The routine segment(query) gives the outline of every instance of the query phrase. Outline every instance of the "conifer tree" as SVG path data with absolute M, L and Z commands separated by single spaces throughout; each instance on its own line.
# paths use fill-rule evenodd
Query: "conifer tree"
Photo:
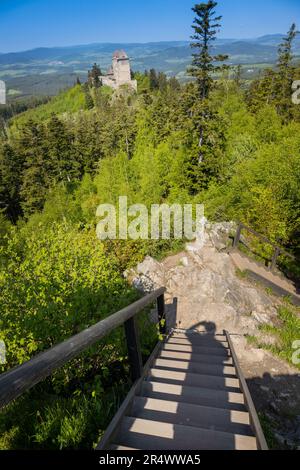
M 70 182 L 79 177 L 78 163 L 72 148 L 72 135 L 67 129 L 63 121 L 53 114 L 47 126 L 47 136 L 48 154 L 47 165 L 49 178 L 55 183 L 62 181 L 63 182 Z
M 3 209 L 5 214 L 12 222 L 16 222 L 18 218 L 22 213 L 20 203 L 20 188 L 22 179 L 23 163 L 22 157 L 15 152 L 12 146 L 6 143 L 0 148 L 0 214 Z
M 216 38 L 217 33 L 220 27 L 221 16 L 217 16 L 215 10 L 217 2 L 210 0 L 206 3 L 196 4 L 192 10 L 196 14 L 192 27 L 194 31 L 191 46 L 194 49 L 192 65 L 189 71 L 192 76 L 196 78 L 196 92 L 190 112 L 193 117 L 193 122 L 198 134 L 198 149 L 197 164 L 200 168 L 200 174 L 203 180 L 204 187 L 208 184 L 210 179 L 214 177 L 218 177 L 219 169 L 219 162 L 217 161 L 219 153 L 219 146 L 223 146 L 223 138 L 215 139 L 219 133 L 217 129 L 219 120 L 209 101 L 210 94 L 214 87 L 214 81 L 213 74 L 221 71 L 227 68 L 224 64 L 228 57 L 224 55 L 213 56 L 211 53 L 211 48 Z M 199 171 L 195 166 L 195 157 L 192 164 L 197 175 L 197 186 L 201 186 L 199 179 Z M 215 65 L 219 62 L 223 62 L 223 65 Z
M 97 88 L 99 88 L 102 86 L 102 82 L 101 79 L 102 73 L 100 68 L 95 62 L 94 64 L 91 71 L 88 72 L 88 80 L 89 86 Z
M 257 112 L 265 105 L 274 105 L 278 113 L 286 123 L 298 117 L 298 108 L 292 103 L 292 84 L 297 76 L 295 67 L 293 63 L 293 43 L 297 34 L 296 25 L 293 23 L 290 29 L 284 38 L 278 49 L 278 54 L 277 67 L 273 70 L 271 69 L 265 70 L 264 74 L 252 83 L 246 95 L 247 101 L 251 111 Z
M 249 88 L 246 92 L 245 97 L 250 110 L 255 113 L 259 111 L 261 107 L 265 105 L 274 104 L 276 96 L 275 87 L 277 76 L 275 70 L 269 69 L 264 72 L 263 76 L 261 76 L 257 79 L 252 82 Z
M 22 184 L 20 192 L 22 203 L 22 208 L 25 214 L 28 215 L 42 209 L 44 203 L 46 198 L 46 192 L 49 187 L 49 178 L 51 178 L 47 169 L 47 156 L 48 152 L 47 143 L 47 138 L 44 124 L 38 124 L 30 119 L 25 127 L 18 143 L 19 148 L 24 158 L 24 171 L 22 177 Z
M 278 51 L 278 64 L 279 71 L 282 77 L 286 76 L 288 70 L 291 66 L 293 58 L 292 46 L 298 32 L 297 32 L 295 23 L 293 23 L 290 28 L 287 34 L 283 39 L 283 41 L 280 45 Z
M 149 76 L 150 83 L 150 87 L 151 91 L 152 91 L 158 88 L 159 86 L 157 74 L 155 69 L 150 69 Z
M 162 72 L 159 72 L 157 78 L 158 83 L 158 87 L 161 92 L 165 92 L 167 89 L 168 82 L 166 74 Z
M 296 26 L 293 22 L 287 34 L 283 39 L 283 41 L 280 45 L 278 51 L 278 59 L 277 66 L 278 72 L 275 91 L 276 97 L 276 106 L 279 114 L 288 119 L 288 120 L 292 118 L 291 110 L 292 106 L 291 92 L 292 88 L 292 83 L 294 78 L 293 53 L 292 47 L 297 34 Z
M 219 71 L 224 68 L 224 65 L 215 65 L 216 62 L 225 62 L 228 57 L 224 55 L 211 56 L 211 48 L 216 38 L 217 32 L 221 26 L 220 23 L 222 16 L 216 16 L 215 9 L 218 3 L 214 1 L 210 0 L 206 3 L 196 4 L 192 10 L 193 10 L 196 15 L 192 27 L 194 31 L 191 46 L 196 51 L 192 54 L 193 58 L 192 65 L 190 69 L 190 74 L 196 78 L 199 90 L 199 96 L 203 99 L 207 99 L 211 90 L 213 87 L 213 79 L 212 74 Z

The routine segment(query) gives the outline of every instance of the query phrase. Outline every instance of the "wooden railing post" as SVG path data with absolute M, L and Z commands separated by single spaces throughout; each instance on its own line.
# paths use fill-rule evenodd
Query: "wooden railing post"
M 275 247 L 275 249 L 273 257 L 271 262 L 270 271 L 274 271 L 276 267 L 277 263 L 277 260 L 281 252 L 280 248 L 279 247 Z
M 157 308 L 158 314 L 159 328 L 160 334 L 165 335 L 167 330 L 165 312 L 165 303 L 164 294 L 163 294 L 157 298 Z
M 244 226 L 240 223 L 238 226 L 236 234 L 234 240 L 233 245 L 233 249 L 237 249 L 240 241 L 242 229 L 243 227 Z
M 124 323 L 126 338 L 127 343 L 128 355 L 131 371 L 131 376 L 133 383 L 141 377 L 143 368 L 141 351 L 139 339 L 137 321 L 135 317 L 132 317 Z
M 240 385 L 240 387 L 244 396 L 244 401 L 249 413 L 250 419 L 250 424 L 255 435 L 257 441 L 258 449 L 264 451 L 268 450 L 268 446 L 255 408 L 248 386 L 239 363 L 230 334 L 226 331 L 224 331 L 227 341 L 232 358 L 233 362 Z
M 142 361 L 136 325 L 134 318 L 146 307 L 153 304 L 165 291 L 164 286 L 140 299 L 128 306 L 73 336 L 62 343 L 58 344 L 47 350 L 38 354 L 30 360 L 4 373 L 0 374 L 0 409 L 7 405 L 24 393 L 48 377 L 55 371 L 62 367 L 81 353 L 95 344 L 117 328 L 125 324 L 126 335 L 128 347 L 129 358 L 132 369 L 132 375 L 134 379 L 141 376 L 142 365 Z

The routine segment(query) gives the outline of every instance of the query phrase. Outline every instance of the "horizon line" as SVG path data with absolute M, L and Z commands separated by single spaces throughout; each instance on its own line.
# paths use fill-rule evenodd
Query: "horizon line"
M 0 55 L 14 54 L 21 53 L 29 52 L 41 49 L 59 49 L 79 47 L 85 46 L 102 45 L 143 45 L 152 44 L 175 43 L 189 43 L 192 39 L 169 39 L 171 40 L 153 41 L 143 41 L 139 42 L 131 41 L 120 42 L 120 41 L 113 42 L 109 41 L 105 42 L 91 42 L 76 44 L 72 44 L 61 46 L 37 46 L 29 49 L 11 50 L 13 51 L 4 52 L 0 51 Z M 286 33 L 272 33 L 263 35 L 251 37 L 231 37 L 217 37 L 216 40 L 244 41 L 251 41 L 270 36 L 286 36 Z

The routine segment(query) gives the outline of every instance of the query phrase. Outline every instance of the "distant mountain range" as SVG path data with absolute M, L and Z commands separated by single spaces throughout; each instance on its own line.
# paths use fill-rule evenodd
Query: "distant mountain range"
M 141 71 L 152 68 L 162 71 L 171 76 L 176 76 L 182 80 L 186 79 L 186 69 L 189 65 L 191 60 L 191 50 L 189 42 L 179 41 L 169 41 L 171 42 L 114 44 L 108 43 L 49 48 L 39 48 L 23 52 L 7 53 L 0 54 L 0 79 L 7 81 L 10 98 L 29 95 L 54 95 L 62 88 L 72 85 L 75 81 L 77 76 L 84 80 L 88 70 L 94 62 L 98 63 L 104 71 L 110 66 L 112 53 L 117 49 L 125 49 L 131 59 L 131 66 L 134 71 Z M 276 60 L 278 47 L 284 34 L 273 34 L 254 39 L 237 40 L 233 39 L 218 39 L 213 46 L 213 54 L 229 54 L 228 63 L 234 65 L 241 64 L 246 78 L 252 79 L 262 67 L 273 65 Z M 300 58 L 300 37 L 295 40 L 295 55 Z

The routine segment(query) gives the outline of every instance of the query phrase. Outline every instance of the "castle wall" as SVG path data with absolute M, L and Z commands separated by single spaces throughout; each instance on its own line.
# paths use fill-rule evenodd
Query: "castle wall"
M 118 87 L 116 81 L 110 77 L 104 76 L 102 76 L 101 79 L 103 85 L 108 86 L 114 89 L 118 89 L 116 88 Z

